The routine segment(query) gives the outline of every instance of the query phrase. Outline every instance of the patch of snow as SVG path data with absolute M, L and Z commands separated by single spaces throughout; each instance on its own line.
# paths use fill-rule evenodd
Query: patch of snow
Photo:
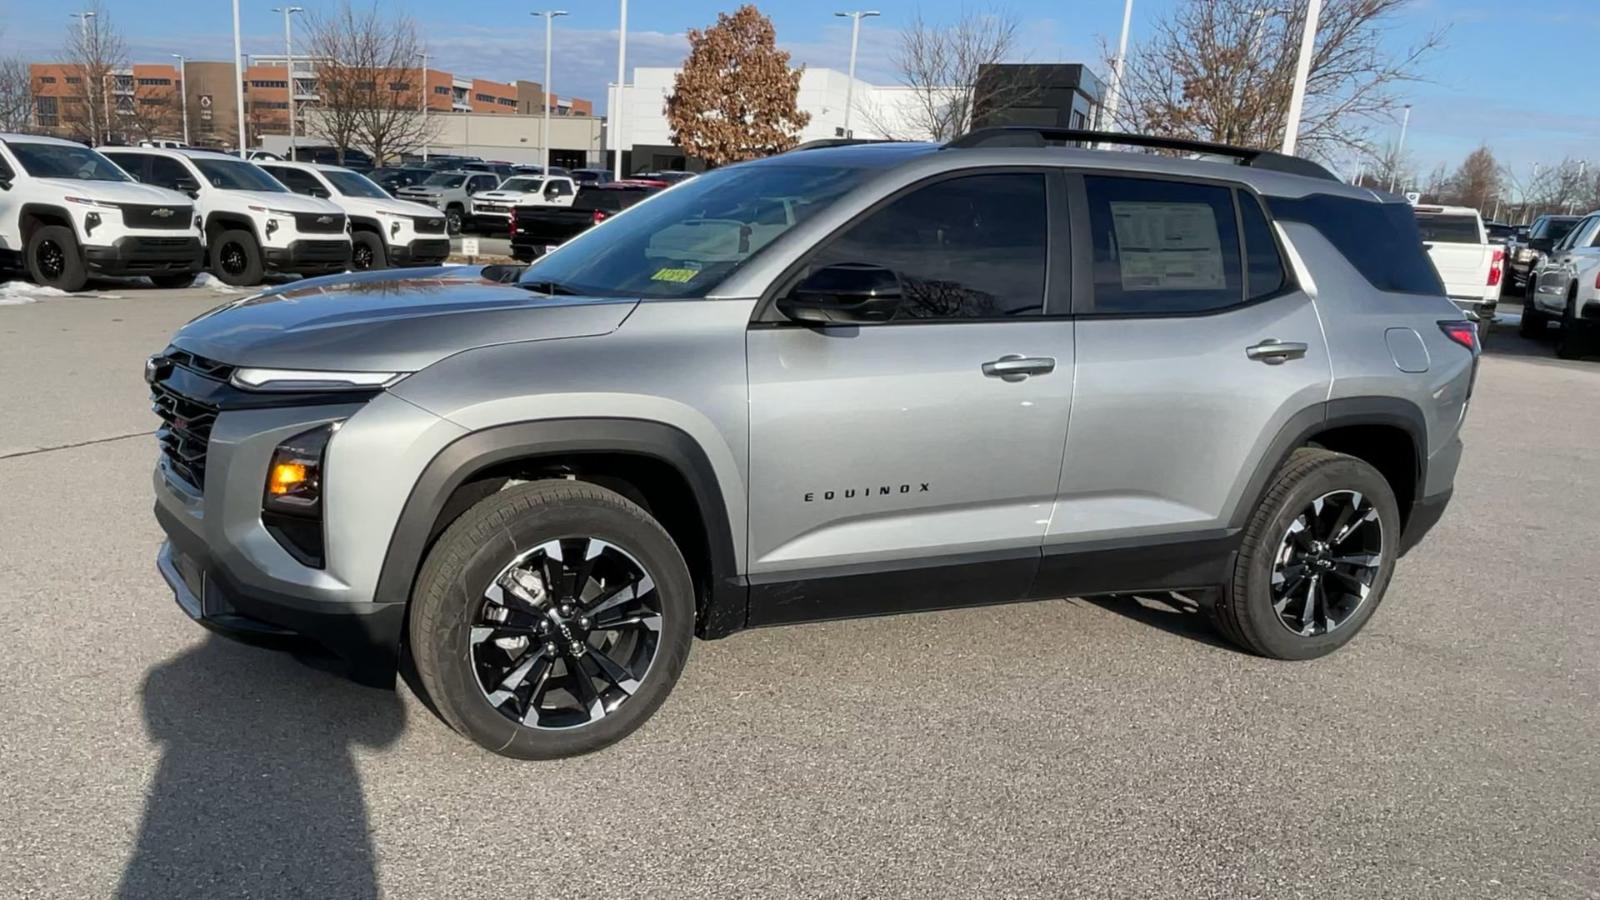
M 42 297 L 61 297 L 70 296 L 66 292 L 53 288 L 40 286 L 24 281 L 0 282 L 0 305 L 21 305 L 34 302 Z
M 225 283 L 208 273 L 199 273 L 192 286 L 199 288 L 204 288 L 221 293 L 233 294 L 246 293 L 247 289 L 231 286 Z

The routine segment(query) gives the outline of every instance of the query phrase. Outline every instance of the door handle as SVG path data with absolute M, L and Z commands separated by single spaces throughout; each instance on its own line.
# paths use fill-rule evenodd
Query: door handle
M 1247 348 L 1246 353 L 1248 358 L 1271 365 L 1278 365 L 1289 359 L 1297 359 L 1305 356 L 1309 346 L 1303 342 L 1287 342 L 1269 338 Z
M 997 377 L 1008 382 L 1016 382 L 1024 380 L 1030 375 L 1051 373 L 1055 368 L 1056 359 L 1048 357 L 1025 357 L 1013 354 L 1008 354 L 996 360 L 983 363 L 981 368 L 984 375 L 991 377 Z

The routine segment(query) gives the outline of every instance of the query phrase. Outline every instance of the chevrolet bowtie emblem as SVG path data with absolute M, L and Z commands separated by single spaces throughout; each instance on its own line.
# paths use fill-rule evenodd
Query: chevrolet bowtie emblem
M 325 215 L 318 217 L 316 221 L 320 224 L 330 224 L 334 219 L 330 216 Z
M 174 213 L 172 209 L 168 208 L 157 208 L 151 211 L 151 216 L 159 218 L 166 218 L 171 217 Z

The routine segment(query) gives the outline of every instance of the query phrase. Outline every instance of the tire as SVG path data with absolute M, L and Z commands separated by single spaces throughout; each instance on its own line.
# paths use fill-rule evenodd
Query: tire
M 261 250 L 252 232 L 240 229 L 221 231 L 209 246 L 209 268 L 221 281 L 232 286 L 252 286 L 261 283 L 264 272 Z
M 1575 295 L 1569 297 L 1561 321 L 1561 327 L 1557 336 L 1556 353 L 1559 359 L 1570 360 L 1580 359 L 1587 354 L 1587 323 L 1577 317 L 1577 301 Z
M 197 277 L 197 273 L 185 273 L 183 274 L 166 274 L 149 276 L 156 287 L 166 289 L 180 289 L 190 287 Z
M 87 283 L 88 275 L 75 234 L 69 227 L 52 225 L 38 228 L 29 236 L 25 252 L 26 267 L 29 275 L 36 284 L 68 292 L 82 291 Z
M 1248 523 L 1230 584 L 1220 591 L 1210 611 L 1218 631 L 1234 644 L 1259 655 L 1284 660 L 1305 660 L 1327 655 L 1353 638 L 1375 612 L 1389 583 L 1400 544 L 1401 528 L 1397 500 L 1388 482 L 1376 469 L 1361 459 L 1316 448 L 1297 449 L 1279 471 Z M 1354 523 L 1341 542 L 1333 540 L 1341 522 Z M 1283 576 L 1289 589 L 1281 591 L 1275 586 L 1275 576 Z M 1313 590 L 1320 592 L 1320 606 L 1309 603 Z M 1360 558 L 1361 566 L 1336 562 Z M 1297 566 L 1302 579 L 1293 581 Z M 1352 512 L 1341 520 L 1345 506 Z
M 463 232 L 464 220 L 464 213 L 462 208 L 458 205 L 451 205 L 445 210 L 446 218 L 447 233 L 451 235 L 458 235 Z
M 695 602 L 690 572 L 672 539 L 648 513 L 618 493 L 588 482 L 553 480 L 521 484 L 485 497 L 449 526 L 427 556 L 413 591 L 409 621 L 409 649 L 423 692 L 446 723 L 487 750 L 516 759 L 549 759 L 589 753 L 618 741 L 642 725 L 664 701 L 682 672 L 691 645 Z M 537 574 L 588 572 L 579 596 L 592 585 L 640 583 L 630 564 L 654 586 L 627 601 L 624 587 L 569 605 L 571 581 Z M 520 595 L 502 587 L 515 571 L 523 579 Z M 631 626 L 603 627 L 621 619 L 632 621 Z M 552 597 L 542 587 L 557 584 Z
M 1524 300 L 1519 329 L 1519 333 L 1523 338 L 1537 339 L 1544 336 L 1548 327 L 1548 322 L 1544 314 L 1536 309 L 1531 291 Z
M 388 269 L 387 249 L 384 242 L 379 235 L 369 231 L 358 231 L 353 234 L 351 265 L 352 270 Z

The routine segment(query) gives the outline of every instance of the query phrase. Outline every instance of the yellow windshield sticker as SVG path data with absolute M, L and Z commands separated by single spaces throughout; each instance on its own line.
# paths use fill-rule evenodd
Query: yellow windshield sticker
M 651 280 L 656 281 L 662 281 L 682 284 L 691 281 L 698 273 L 698 269 L 686 268 L 663 268 L 653 274 Z

